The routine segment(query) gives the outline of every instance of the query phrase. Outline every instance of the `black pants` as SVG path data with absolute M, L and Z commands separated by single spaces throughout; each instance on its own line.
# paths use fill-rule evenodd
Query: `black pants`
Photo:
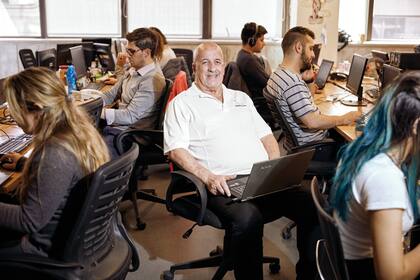
M 368 259 L 350 260 L 346 260 L 346 264 L 348 273 L 351 280 L 366 279 L 372 280 L 376 279 L 376 275 L 375 273 L 373 259 L 371 258 L 366 258 Z
M 227 231 L 226 235 L 231 237 L 231 243 L 230 252 L 233 262 L 235 278 L 239 280 L 242 279 L 262 279 L 262 261 L 263 251 L 262 247 L 263 227 L 265 223 L 273 221 L 283 216 L 285 216 L 296 222 L 297 226 L 297 245 L 300 257 L 296 267 L 297 279 L 314 279 L 316 274 L 315 253 L 315 245 L 317 240 L 321 238 L 315 208 L 309 191 L 302 187 L 287 190 L 259 198 L 246 202 L 239 202 L 232 203 L 230 198 L 223 196 L 214 196 L 209 194 L 207 207 L 211 210 L 221 219 L 225 226 Z

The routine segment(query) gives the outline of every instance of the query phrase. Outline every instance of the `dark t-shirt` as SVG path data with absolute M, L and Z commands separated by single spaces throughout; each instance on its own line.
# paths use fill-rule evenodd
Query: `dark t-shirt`
M 262 97 L 262 91 L 265 87 L 270 76 L 265 72 L 264 66 L 256 55 L 247 52 L 241 49 L 238 53 L 236 62 L 241 73 L 242 77 L 246 83 L 253 97 Z

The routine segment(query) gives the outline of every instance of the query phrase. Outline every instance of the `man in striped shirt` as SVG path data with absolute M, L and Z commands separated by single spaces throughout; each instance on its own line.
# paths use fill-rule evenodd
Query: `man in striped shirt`
M 360 117 L 360 112 L 352 112 L 339 116 L 329 116 L 321 114 L 314 102 L 310 91 L 307 85 L 302 78 L 301 73 L 312 68 L 312 60 L 315 56 L 313 50 L 315 37 L 313 31 L 301 26 L 297 26 L 289 30 L 285 35 L 282 42 L 282 46 L 284 57 L 282 64 L 272 73 L 265 89 L 270 94 L 277 97 L 276 100 L 279 104 L 283 114 L 293 131 L 297 139 L 299 145 L 324 139 L 327 135 L 327 129 L 340 125 L 346 125 L 350 124 Z

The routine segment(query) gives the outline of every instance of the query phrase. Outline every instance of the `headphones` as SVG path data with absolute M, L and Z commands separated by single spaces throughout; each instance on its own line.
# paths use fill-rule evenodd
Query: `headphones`
M 255 23 L 255 31 L 253 35 L 251 36 L 253 37 L 248 38 L 248 42 L 247 40 L 248 44 L 252 47 L 255 46 L 257 41 L 258 29 L 259 25 Z

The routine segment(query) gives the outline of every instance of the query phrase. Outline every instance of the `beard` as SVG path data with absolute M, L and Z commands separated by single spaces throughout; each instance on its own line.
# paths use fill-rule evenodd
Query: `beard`
M 303 53 L 301 55 L 301 63 L 302 65 L 300 70 L 303 72 L 307 70 L 311 69 L 312 65 L 312 61 L 311 57 L 307 56 L 305 50 L 303 50 Z

